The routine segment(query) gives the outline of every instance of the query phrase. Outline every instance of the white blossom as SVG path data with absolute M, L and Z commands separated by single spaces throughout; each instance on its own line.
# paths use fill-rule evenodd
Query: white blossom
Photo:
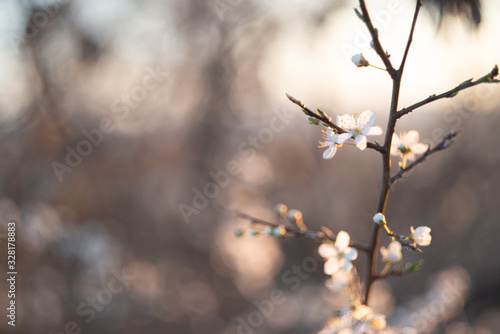
M 380 248 L 380 252 L 382 255 L 382 260 L 383 262 L 396 263 L 401 261 L 402 257 L 402 247 L 400 243 L 396 241 L 392 241 L 387 248 L 383 247 Z
M 340 231 L 337 235 L 337 237 L 334 245 L 325 243 L 321 245 L 318 250 L 319 254 L 327 260 L 324 266 L 324 270 L 325 274 L 329 275 L 333 275 L 341 269 L 347 273 L 351 269 L 352 265 L 351 261 L 355 260 L 359 254 L 355 248 L 349 247 L 350 237 L 348 233 L 344 231 Z
M 413 226 L 411 229 L 412 233 L 411 238 L 420 246 L 426 246 L 430 245 L 432 238 L 430 234 L 431 230 L 432 229 L 426 226 L 420 226 L 413 230 Z
M 391 147 L 391 155 L 405 157 L 408 161 L 412 161 L 416 158 L 415 154 L 422 154 L 426 152 L 429 146 L 427 144 L 419 143 L 419 133 L 413 129 L 412 131 L 400 133 L 400 137 L 396 134 L 393 135 Z
M 354 115 L 346 114 L 342 116 L 337 116 L 337 125 L 347 132 L 338 134 L 337 142 L 342 144 L 350 138 L 354 138 L 356 146 L 361 150 L 364 150 L 367 146 L 367 136 L 379 135 L 382 134 L 382 129 L 378 126 L 372 126 L 376 118 L 376 114 L 369 110 L 367 110 L 362 113 L 355 120 Z
M 337 148 L 343 146 L 341 145 L 343 144 L 338 141 L 338 137 L 339 135 L 334 132 L 330 130 L 327 130 L 324 135 L 325 141 L 321 142 L 319 147 L 328 147 L 326 151 L 323 154 L 323 158 L 326 159 L 330 159 L 335 155 Z

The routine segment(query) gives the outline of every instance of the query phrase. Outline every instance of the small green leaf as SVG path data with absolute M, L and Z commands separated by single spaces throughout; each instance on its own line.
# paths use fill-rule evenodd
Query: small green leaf
M 307 119 L 309 123 L 315 125 L 319 125 L 320 123 L 320 121 L 313 117 L 309 116 L 308 117 Z
M 472 82 L 473 78 L 469 79 L 460 84 L 459 86 L 464 86 L 470 84 Z
M 424 262 L 423 260 L 419 260 L 419 261 L 412 263 L 407 263 L 404 269 L 404 272 L 409 273 L 415 272 L 419 270 L 422 266 Z
M 328 118 L 328 116 L 319 108 L 317 108 L 318 113 L 323 117 Z

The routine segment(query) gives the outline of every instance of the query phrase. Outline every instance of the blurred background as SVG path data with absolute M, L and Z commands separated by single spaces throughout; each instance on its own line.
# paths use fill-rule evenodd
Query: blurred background
M 309 125 L 298 107 L 286 100 L 285 91 L 314 109 L 318 107 L 333 115 L 373 110 L 378 116 L 375 124 L 385 128 L 391 90 L 388 74 L 372 68 L 355 68 L 349 57 L 361 51 L 372 64 L 382 65 L 369 45 L 370 39 L 361 21 L 353 13 L 357 1 L 326 1 L 194 0 L 190 1 L 76 0 L 0 1 L 0 166 L 0 260 L 6 264 L 7 221 L 17 221 L 17 316 L 15 329 L 1 321 L 0 332 L 42 333 L 316 333 L 342 301 L 324 287 L 325 276 L 313 240 L 283 239 L 265 236 L 234 238 L 233 229 L 250 226 L 221 207 L 235 209 L 276 223 L 272 208 L 279 202 L 302 211 L 307 225 L 313 229 L 347 230 L 355 241 L 368 242 L 381 179 L 381 162 L 377 152 L 344 146 L 332 160 L 322 160 L 320 127 Z M 408 233 L 410 226 L 429 225 L 432 229 L 433 243 L 420 255 L 404 253 L 408 262 L 424 259 L 426 265 L 416 274 L 375 284 L 373 308 L 387 314 L 390 326 L 414 326 L 421 333 L 497 333 L 500 325 L 499 189 L 500 91 L 498 85 L 484 85 L 461 92 L 455 99 L 442 100 L 407 115 L 398 124 L 397 131 L 418 130 L 424 143 L 435 144 L 452 129 L 464 131 L 451 148 L 434 156 L 393 187 L 387 210 L 388 220 L 397 233 Z M 430 5 L 419 19 L 402 86 L 400 107 L 445 91 L 470 78 L 486 75 L 500 59 L 498 1 L 484 0 L 482 23 L 476 28 L 461 15 L 440 19 Z M 368 1 L 372 16 L 394 64 L 399 64 L 413 15 L 414 1 Z M 6 279 L 1 284 L 0 309 L 7 309 Z M 363 280 L 367 257 L 361 254 L 355 262 Z

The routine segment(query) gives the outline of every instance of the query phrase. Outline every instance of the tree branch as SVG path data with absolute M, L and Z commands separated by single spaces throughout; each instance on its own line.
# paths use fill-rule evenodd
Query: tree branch
M 417 0 L 416 2 L 416 6 L 415 10 L 412 24 L 408 40 L 404 54 L 401 64 L 398 70 L 401 73 L 403 71 L 406 61 L 409 52 L 410 46 L 413 40 L 413 36 L 416 24 L 420 9 L 422 5 L 422 0 Z
M 286 94 L 289 100 L 301 107 L 303 112 L 308 116 L 312 117 L 318 120 L 326 125 L 330 127 L 337 133 L 343 133 L 347 132 L 336 124 L 332 122 L 331 118 L 323 111 L 321 115 L 316 113 L 312 111 L 307 107 L 306 107 L 304 103 L 288 94 Z M 372 143 L 374 142 L 368 142 L 367 147 L 375 150 L 382 153 L 385 151 L 385 148 L 377 143 L 378 142 Z
M 391 179 L 391 186 L 398 180 L 404 176 L 408 172 L 424 161 L 432 154 L 445 149 L 449 147 L 453 143 L 453 139 L 461 133 L 459 132 L 452 131 L 444 137 L 438 145 L 431 149 L 430 148 L 416 160 L 404 169 L 400 168 L 400 169 Z
M 389 58 L 390 56 L 384 50 L 382 46 L 378 37 L 378 31 L 373 25 L 368 11 L 364 0 L 359 0 L 361 10 L 363 19 L 372 37 L 373 43 L 373 47 L 383 62 L 389 75 L 394 79 L 397 75 L 397 71 L 394 68 Z
M 286 225 L 273 223 L 253 217 L 241 212 L 235 211 L 236 215 L 253 223 L 267 226 L 275 228 L 278 227 L 283 226 L 287 232 L 291 234 L 296 237 L 305 237 L 310 239 L 314 239 L 320 241 L 324 241 L 326 240 L 333 241 L 337 240 L 335 235 L 328 235 L 325 233 L 320 231 L 306 230 L 300 230 L 299 228 L 292 225 Z M 351 241 L 349 245 L 361 251 L 368 252 L 369 250 L 368 246 L 363 244 L 358 243 Z
M 403 109 L 397 112 L 397 119 L 411 112 L 416 109 L 425 105 L 431 102 L 444 98 L 448 98 L 455 97 L 459 91 L 469 88 L 482 83 L 499 83 L 500 80 L 494 78 L 498 75 L 499 71 L 497 65 L 495 65 L 491 72 L 487 74 L 481 78 L 475 81 L 471 79 L 465 81 L 456 87 L 446 92 L 439 95 L 432 95 L 425 99 L 421 101 Z
M 384 214 L 391 185 L 390 171 L 391 167 L 390 150 L 393 136 L 398 118 L 397 112 L 401 83 L 404 67 L 412 40 L 417 18 L 421 5 L 421 1 L 417 0 L 415 11 L 411 28 L 403 59 L 400 67 L 397 71 L 393 68 L 388 56 L 384 53 L 382 48 L 378 39 L 378 31 L 374 29 L 368 14 L 364 0 L 360 0 L 360 4 L 365 22 L 372 35 L 375 49 L 386 65 L 387 69 L 391 76 L 393 83 L 392 88 L 391 103 L 384 144 L 384 150 L 382 154 L 383 163 L 382 176 L 382 182 L 377 209 L 377 212 Z M 370 290 L 376 274 L 377 260 L 378 255 L 377 250 L 380 227 L 378 224 L 374 224 L 371 234 L 370 253 L 370 257 L 368 263 L 369 268 L 368 271 L 367 285 L 365 293 L 365 303 L 368 304 Z

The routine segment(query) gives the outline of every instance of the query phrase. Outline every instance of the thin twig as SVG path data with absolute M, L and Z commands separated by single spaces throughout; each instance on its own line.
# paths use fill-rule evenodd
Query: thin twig
M 431 102 L 444 98 L 448 98 L 455 97 L 459 91 L 469 88 L 482 83 L 499 83 L 500 80 L 494 79 L 499 73 L 498 67 L 496 64 L 492 71 L 476 81 L 472 81 L 472 79 L 467 80 L 456 87 L 446 92 L 439 95 L 432 95 L 425 99 L 408 107 L 404 108 L 397 112 L 397 119 L 411 112 L 416 109 L 425 105 Z
M 422 0 L 417 0 L 416 2 L 416 6 L 415 10 L 412 24 L 411 29 L 406 47 L 402 61 L 398 71 L 400 74 L 403 71 L 412 41 L 413 41 L 413 36 L 416 24 L 420 9 L 422 5 Z
M 326 114 L 320 115 L 312 111 L 301 101 L 296 99 L 287 93 L 286 95 L 290 101 L 302 108 L 302 111 L 308 116 L 312 117 L 316 119 L 335 130 L 339 134 L 347 132 L 336 124 L 332 122 L 330 118 Z M 367 145 L 368 148 L 373 149 L 381 153 L 385 151 L 385 148 L 380 145 L 376 142 L 368 142 Z
M 286 95 L 290 101 L 302 108 L 303 112 L 307 115 L 316 119 L 324 123 L 332 128 L 338 133 L 345 133 L 346 131 L 334 123 L 333 123 L 329 117 L 319 115 L 312 111 L 301 101 L 296 99 L 287 93 Z
M 425 161 L 430 155 L 434 153 L 445 149 L 449 147 L 453 143 L 453 139 L 461 133 L 459 132 L 452 131 L 443 138 L 440 143 L 433 148 L 429 148 L 428 150 L 412 163 L 405 168 L 401 168 L 395 175 L 391 177 L 391 186 L 398 180 L 411 170 L 421 163 Z
M 291 225 L 285 226 L 287 225 L 272 223 L 261 219 L 255 218 L 244 213 L 236 211 L 236 215 L 253 223 L 267 226 L 275 228 L 282 226 L 285 228 L 286 232 L 291 234 L 296 237 L 303 237 L 320 241 L 326 241 L 324 240 L 335 241 L 337 236 L 330 236 L 325 233 L 320 231 L 306 230 L 302 230 Z M 349 245 L 361 251 L 368 252 L 369 250 L 368 246 L 363 244 L 351 241 Z
M 397 73 L 392 64 L 389 58 L 389 56 L 384 50 L 382 46 L 378 37 L 378 31 L 373 25 L 368 11 L 364 0 L 359 0 L 361 10 L 364 21 L 372 37 L 373 47 L 383 62 L 389 75 L 394 79 L 396 77 Z
M 391 231 L 386 233 L 388 234 L 387 235 L 391 237 L 393 237 L 397 239 L 401 245 L 416 252 L 421 253 L 422 253 L 422 250 L 414 245 L 414 243 L 411 243 L 404 240 L 406 237 L 402 235 L 395 234 L 395 233 Z

